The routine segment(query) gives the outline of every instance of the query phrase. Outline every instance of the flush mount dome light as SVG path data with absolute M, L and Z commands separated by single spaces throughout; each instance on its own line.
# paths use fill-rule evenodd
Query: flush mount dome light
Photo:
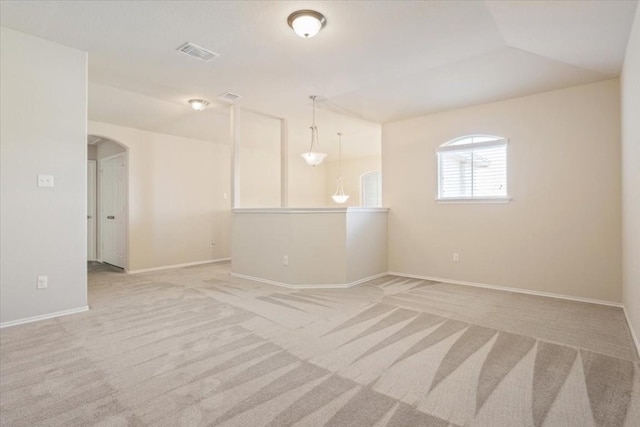
M 188 101 L 192 108 L 197 111 L 201 111 L 205 109 L 209 104 L 209 102 L 205 100 L 201 99 L 192 99 Z
M 289 26 L 301 37 L 306 38 L 310 38 L 316 35 L 326 24 L 326 18 L 319 12 L 312 10 L 300 10 L 294 12 L 289 15 L 287 21 Z

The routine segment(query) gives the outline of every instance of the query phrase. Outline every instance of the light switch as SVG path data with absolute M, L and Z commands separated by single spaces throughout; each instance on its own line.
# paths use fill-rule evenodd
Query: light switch
M 38 187 L 54 187 L 54 177 L 51 175 L 38 175 Z

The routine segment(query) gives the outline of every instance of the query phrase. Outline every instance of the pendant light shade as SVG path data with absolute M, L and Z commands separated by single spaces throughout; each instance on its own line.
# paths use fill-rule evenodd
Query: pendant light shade
M 313 116 L 311 128 L 311 143 L 309 151 L 301 154 L 306 163 L 312 166 L 316 166 L 322 163 L 325 158 L 327 154 L 319 151 L 319 147 L 318 132 L 315 122 L 315 104 L 317 96 L 313 95 L 311 97 L 313 104 Z
M 348 200 L 349 196 L 345 194 L 343 186 L 343 179 L 341 171 L 341 139 L 342 133 L 338 133 L 339 139 L 339 171 L 338 184 L 336 192 L 332 197 L 335 202 L 340 204 L 344 203 Z
M 314 152 L 307 152 L 301 154 L 306 163 L 312 166 L 316 166 L 322 163 L 324 159 L 327 155 L 326 153 Z

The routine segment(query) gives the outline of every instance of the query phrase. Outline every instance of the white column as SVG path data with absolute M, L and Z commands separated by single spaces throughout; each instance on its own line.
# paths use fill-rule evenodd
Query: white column
M 282 118 L 280 120 L 281 142 L 280 148 L 281 170 L 281 207 L 288 207 L 288 135 L 288 123 L 286 119 Z
M 231 149 L 231 181 L 230 185 L 231 201 L 231 209 L 240 207 L 240 171 L 239 164 L 240 142 L 240 106 L 234 104 L 230 108 Z

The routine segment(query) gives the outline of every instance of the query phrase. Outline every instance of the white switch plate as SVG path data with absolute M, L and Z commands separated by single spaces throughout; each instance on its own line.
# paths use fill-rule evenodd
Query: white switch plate
M 43 289 L 48 287 L 48 277 L 46 276 L 37 276 L 37 289 Z
M 457 263 L 458 261 L 459 263 L 459 254 L 457 253 L 453 253 L 452 256 L 452 261 Z
M 288 266 L 289 264 L 289 260 L 288 255 L 284 255 L 283 258 L 283 264 L 284 266 Z
M 38 187 L 54 187 L 54 177 L 51 175 L 38 175 Z

